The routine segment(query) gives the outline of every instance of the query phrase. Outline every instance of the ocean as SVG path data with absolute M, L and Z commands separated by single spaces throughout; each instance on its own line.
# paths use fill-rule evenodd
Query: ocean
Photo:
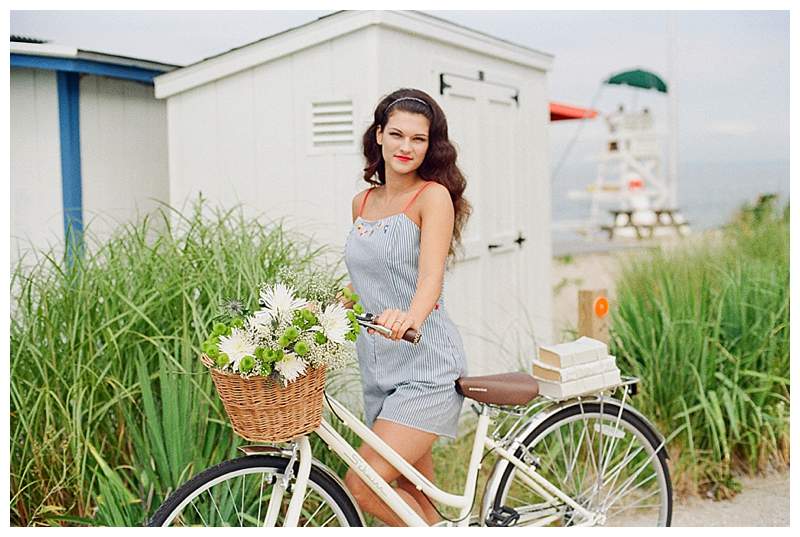
M 729 221 L 743 203 L 752 202 L 762 193 L 776 193 L 779 197 L 779 203 L 782 207 L 789 199 L 789 161 L 734 162 L 680 162 L 678 169 L 678 206 L 694 232 L 715 228 Z M 572 200 L 567 198 L 567 191 L 581 189 L 594 180 L 596 168 L 591 162 L 578 162 L 564 168 L 554 180 L 552 187 L 552 220 L 555 226 L 560 220 L 576 220 L 588 217 L 590 204 L 589 200 Z M 552 235 L 553 255 L 611 250 L 617 247 L 604 239 L 605 235 L 598 234 L 597 239 L 591 242 L 570 231 L 554 229 Z M 609 213 L 608 224 L 612 220 Z

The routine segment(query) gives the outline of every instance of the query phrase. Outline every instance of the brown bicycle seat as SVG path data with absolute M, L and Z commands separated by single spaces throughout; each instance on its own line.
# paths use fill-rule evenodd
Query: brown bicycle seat
M 465 397 L 484 403 L 500 405 L 523 405 L 528 403 L 539 394 L 539 386 L 536 380 L 529 374 L 521 372 L 515 372 L 484 376 L 468 377 L 459 378 L 456 382 L 456 390 Z

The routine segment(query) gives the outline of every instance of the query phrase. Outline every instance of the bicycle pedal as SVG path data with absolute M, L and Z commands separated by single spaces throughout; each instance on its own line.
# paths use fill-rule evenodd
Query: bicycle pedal
M 492 510 L 487 518 L 486 523 L 487 526 L 498 527 L 507 527 L 515 525 L 520 516 L 516 510 L 502 505 L 499 510 L 497 509 Z

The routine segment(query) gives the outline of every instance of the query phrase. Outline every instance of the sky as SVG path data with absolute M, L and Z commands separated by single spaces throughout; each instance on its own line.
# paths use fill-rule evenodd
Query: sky
M 548 77 L 550 100 L 582 106 L 593 106 L 602 112 L 612 111 L 619 103 L 648 105 L 665 128 L 668 98 L 661 95 L 600 84 L 612 73 L 639 66 L 652 70 L 665 78 L 678 97 L 679 160 L 723 162 L 787 161 L 789 152 L 789 14 L 785 11 L 684 11 L 680 12 L 636 11 L 430 11 L 433 15 L 555 56 L 554 66 Z M 332 11 L 10 11 L 10 32 L 86 49 L 185 65 L 313 20 Z M 563 122 L 550 128 L 553 163 L 561 159 L 574 137 L 576 141 L 568 155 L 589 153 L 599 145 L 604 131 L 602 122 L 589 122 L 579 129 L 577 122 Z M 670 16 L 675 27 L 674 62 L 670 70 L 668 28 Z
M 619 104 L 647 106 L 653 113 L 660 131 L 667 128 L 668 99 L 663 94 L 601 84 L 609 75 L 639 66 L 655 72 L 665 79 L 672 95 L 677 95 L 678 169 L 678 203 L 694 222 L 719 223 L 740 203 L 762 192 L 789 193 L 789 13 L 786 2 L 771 0 L 718 0 L 713 7 L 727 11 L 673 11 L 609 9 L 598 11 L 574 10 L 574 0 L 557 0 L 560 10 L 516 11 L 506 9 L 507 0 L 491 0 L 495 11 L 428 11 L 432 15 L 554 56 L 553 68 L 547 75 L 548 97 L 552 101 L 597 109 L 601 114 L 613 111 Z M 323 10 L 237 11 L 243 0 L 225 0 L 231 11 L 202 10 L 205 0 L 191 4 L 198 11 L 152 10 L 148 11 L 94 10 L 48 11 L 25 0 L 24 9 L 9 11 L 10 32 L 89 50 L 175 64 L 186 65 L 312 21 L 334 12 Z M 582 189 L 597 176 L 596 157 L 603 147 L 606 129 L 602 120 L 553 122 L 548 129 L 554 216 L 576 219 L 585 207 L 567 199 L 569 190 Z M 154 7 L 173 7 L 174 0 L 138 0 Z M 707 6 L 706 0 L 684 0 L 683 6 Z M 35 0 L 38 4 L 59 7 L 59 2 Z M 641 1 L 614 0 L 638 8 Z M 291 5 L 302 9 L 307 0 L 293 0 Z M 646 2 L 658 10 L 667 3 Z M 88 0 L 70 0 L 69 5 L 84 3 Z

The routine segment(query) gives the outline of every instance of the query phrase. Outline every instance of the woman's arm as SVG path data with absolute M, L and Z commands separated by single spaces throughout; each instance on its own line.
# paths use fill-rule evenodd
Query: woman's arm
M 437 183 L 428 188 L 425 196 L 420 196 L 421 224 L 419 270 L 416 290 L 409 309 L 409 314 L 417 325 L 410 326 L 418 330 L 440 299 L 443 284 L 446 260 L 452 237 L 454 221 L 454 208 L 447 188 Z

